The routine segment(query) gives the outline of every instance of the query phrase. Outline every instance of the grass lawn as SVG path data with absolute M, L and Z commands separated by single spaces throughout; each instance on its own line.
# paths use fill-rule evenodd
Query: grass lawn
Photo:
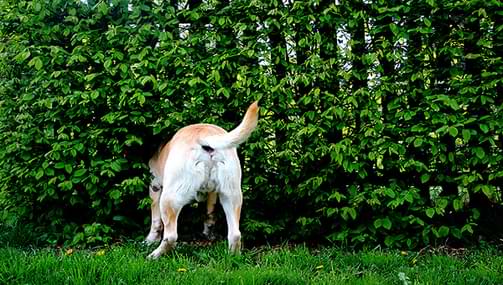
M 239 256 L 227 255 L 226 244 L 222 242 L 211 246 L 180 245 L 176 250 L 156 261 L 149 261 L 145 259 L 150 249 L 136 244 L 116 246 L 108 249 L 88 250 L 22 249 L 10 247 L 0 247 L 0 284 L 344 284 L 503 284 L 503 257 L 500 250 L 490 248 L 474 250 L 453 254 L 425 251 L 421 253 L 392 251 L 368 251 L 350 252 L 334 248 L 311 249 L 301 246 L 273 248 L 268 247 L 246 250 Z

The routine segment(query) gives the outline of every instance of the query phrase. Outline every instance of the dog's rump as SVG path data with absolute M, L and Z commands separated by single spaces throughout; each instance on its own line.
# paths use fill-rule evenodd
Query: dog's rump
M 153 176 L 161 181 L 164 173 L 164 168 L 169 155 L 170 150 L 172 146 L 178 150 L 188 150 L 194 147 L 200 147 L 205 151 L 210 152 L 216 149 L 221 149 L 234 148 L 245 141 L 251 134 L 257 125 L 258 117 L 258 102 L 254 101 L 248 108 L 240 125 L 229 132 L 218 126 L 211 124 L 195 124 L 184 127 L 177 132 L 170 141 L 159 148 L 149 162 L 149 167 Z

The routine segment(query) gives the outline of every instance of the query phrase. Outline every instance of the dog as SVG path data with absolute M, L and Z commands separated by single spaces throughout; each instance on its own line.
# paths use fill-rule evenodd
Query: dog
M 239 126 L 229 132 L 218 126 L 210 124 L 193 124 L 180 129 L 166 145 L 161 146 L 155 155 L 149 160 L 149 167 L 153 177 L 152 181 L 149 187 L 149 193 L 152 200 L 151 209 L 151 227 L 145 241 L 150 244 L 161 241 L 160 245 L 147 257 L 155 260 L 175 247 L 178 236 L 177 231 L 177 220 L 182 208 L 193 200 L 200 200 L 201 196 L 207 193 L 207 217 L 205 222 L 203 234 L 209 235 L 211 227 L 215 224 L 213 212 L 218 197 L 225 213 L 228 229 L 227 237 L 230 253 L 239 253 L 241 248 L 241 236 L 239 225 L 242 204 L 241 179 L 241 167 L 237 152 L 237 146 L 247 140 L 257 125 L 259 108 L 257 100 L 249 106 Z

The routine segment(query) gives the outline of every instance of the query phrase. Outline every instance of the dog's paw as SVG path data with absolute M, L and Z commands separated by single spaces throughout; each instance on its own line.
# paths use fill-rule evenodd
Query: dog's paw
M 147 256 L 147 259 L 150 260 L 155 260 L 159 259 L 159 258 L 162 254 L 163 253 L 159 250 L 157 249 L 155 250 Z
M 164 240 L 163 240 L 159 246 L 150 254 L 147 257 L 147 259 L 153 260 L 157 259 L 164 254 L 173 250 L 176 244 L 176 241 L 171 242 Z

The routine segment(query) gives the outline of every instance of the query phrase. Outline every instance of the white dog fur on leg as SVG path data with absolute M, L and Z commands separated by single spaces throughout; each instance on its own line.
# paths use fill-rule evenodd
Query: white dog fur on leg
M 241 246 L 241 234 L 239 228 L 239 223 L 242 203 L 241 180 L 241 169 L 236 147 L 247 139 L 255 128 L 258 120 L 258 102 L 254 102 L 249 107 L 240 125 L 229 132 L 215 125 L 207 124 L 198 124 L 190 125 L 179 130 L 168 143 L 161 147 L 155 156 L 150 160 L 149 165 L 154 178 L 149 190 L 152 201 L 152 225 L 145 242 L 151 243 L 161 240 L 160 245 L 147 258 L 156 259 L 174 247 L 178 238 L 177 229 L 177 219 L 182 208 L 191 201 L 195 199 L 203 192 L 208 193 L 207 208 L 208 217 L 205 223 L 205 235 L 210 226 L 214 225 L 213 214 L 214 206 L 218 196 L 227 220 L 229 249 L 233 253 L 239 253 Z

